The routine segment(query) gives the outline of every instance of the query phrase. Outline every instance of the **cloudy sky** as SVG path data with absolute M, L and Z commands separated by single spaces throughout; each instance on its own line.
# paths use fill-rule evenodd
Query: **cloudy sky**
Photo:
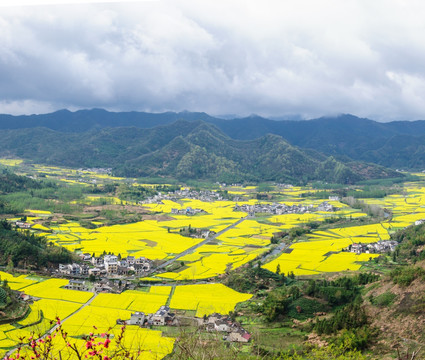
M 213 114 L 233 114 L 246 115 L 255 113 L 265 116 L 288 116 L 299 114 L 306 118 L 343 113 L 350 113 L 383 121 L 402 119 L 425 119 L 425 2 L 417 0 L 275 0 L 217 0 L 102 2 L 64 1 L 53 6 L 47 1 L 15 1 L 13 7 L 5 1 L 0 3 L 0 113 L 24 114 L 48 112 L 63 108 L 72 110 L 97 107 L 118 111 L 203 111 Z

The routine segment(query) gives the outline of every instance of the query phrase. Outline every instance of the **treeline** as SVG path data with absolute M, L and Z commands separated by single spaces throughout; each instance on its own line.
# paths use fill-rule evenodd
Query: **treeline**
M 11 267 L 31 268 L 38 269 L 49 265 L 61 263 L 68 263 L 75 260 L 75 256 L 65 248 L 52 245 L 47 243 L 46 239 L 28 231 L 25 232 L 13 230 L 11 226 L 5 219 L 0 222 L 0 265 Z
M 172 192 L 180 189 L 180 186 L 176 185 L 167 185 L 145 186 L 139 186 L 123 185 L 119 185 L 116 190 L 118 196 L 121 200 L 136 201 L 140 201 L 153 196 L 159 192 L 164 193 Z
M 72 189 L 72 187 L 59 187 L 56 189 L 50 189 L 43 191 L 46 189 L 23 191 L 21 191 L 0 196 L 0 202 L 4 202 L 6 211 L 3 213 L 21 213 L 28 209 L 34 209 L 50 211 L 60 213 L 74 213 L 82 210 L 81 206 L 77 204 L 71 204 L 70 201 L 81 199 L 82 195 L 82 192 L 76 189 Z
M 319 190 L 315 192 L 307 192 L 300 195 L 303 197 L 310 197 L 323 199 L 332 196 L 338 196 L 341 198 L 347 197 L 351 197 L 355 199 L 383 198 L 389 195 L 400 193 L 402 189 L 401 187 L 391 187 L 391 182 L 388 186 L 383 185 L 379 185 L 378 181 L 376 185 L 366 185 L 360 186 L 355 189 L 350 189 L 346 186 L 339 184 L 330 184 L 324 183 L 316 182 L 312 184 L 313 189 Z
M 60 186 L 53 182 L 44 180 L 41 181 L 32 179 L 28 177 L 14 174 L 7 170 L 2 170 L 0 174 L 0 214 L 13 214 L 20 213 L 27 209 L 31 209 L 35 208 L 41 210 L 47 210 L 55 212 L 67 213 L 72 212 L 74 208 L 81 209 L 76 205 L 70 204 L 70 201 L 83 198 L 83 190 L 81 186 Z
M 359 200 L 351 196 L 349 196 L 342 199 L 341 202 L 345 203 L 351 207 L 357 209 L 359 209 L 366 213 L 370 216 L 380 218 L 385 218 L 386 214 L 384 210 L 384 209 L 377 205 L 372 204 L 368 204 L 361 200 Z
M 379 280 L 379 275 L 368 273 L 361 273 L 353 277 L 344 276 L 332 281 L 329 281 L 325 279 L 319 281 L 317 280 L 309 280 L 307 285 L 303 291 L 306 295 L 327 301 L 330 305 L 334 306 L 346 304 L 356 298 L 360 293 L 361 286 Z
M 0 173 L 0 193 L 5 194 L 20 191 L 32 189 L 40 189 L 43 185 L 39 182 L 27 177 L 14 174 L 10 172 L 6 169 L 2 169 Z

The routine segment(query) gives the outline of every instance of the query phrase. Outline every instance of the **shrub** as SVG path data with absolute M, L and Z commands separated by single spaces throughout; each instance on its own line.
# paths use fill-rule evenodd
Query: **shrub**
M 417 267 L 409 266 L 405 266 L 407 267 L 401 267 L 397 268 L 392 271 L 391 270 L 390 276 L 393 282 L 401 286 L 409 286 L 416 278 L 420 278 L 425 279 L 425 270 L 421 268 Z
M 380 307 L 385 307 L 391 305 L 394 301 L 397 295 L 389 291 L 386 292 L 372 299 L 371 303 Z

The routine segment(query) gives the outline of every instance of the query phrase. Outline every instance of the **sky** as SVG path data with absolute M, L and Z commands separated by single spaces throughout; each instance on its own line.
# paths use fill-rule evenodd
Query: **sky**
M 0 5 L 0 113 L 19 114 L 45 113 L 65 108 L 72 110 L 102 108 L 112 111 L 203 111 L 213 115 L 232 114 L 243 116 L 255 113 L 267 117 L 291 117 L 297 115 L 308 118 L 348 113 L 381 121 L 425 119 L 425 2 L 416 0 L 244 0 L 96 1 L 71 1 L 1 0 Z

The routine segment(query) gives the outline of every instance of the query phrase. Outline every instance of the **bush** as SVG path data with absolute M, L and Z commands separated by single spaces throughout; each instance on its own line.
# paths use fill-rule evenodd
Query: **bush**
M 373 304 L 380 307 L 385 307 L 391 305 L 394 301 L 397 295 L 389 291 L 386 292 L 376 297 L 371 300 L 372 304 Z
M 401 286 L 409 286 L 416 278 L 420 278 L 425 279 L 425 270 L 421 268 L 417 267 L 409 266 L 405 266 L 407 267 L 401 267 L 397 268 L 392 271 L 391 270 L 390 276 L 393 282 Z

